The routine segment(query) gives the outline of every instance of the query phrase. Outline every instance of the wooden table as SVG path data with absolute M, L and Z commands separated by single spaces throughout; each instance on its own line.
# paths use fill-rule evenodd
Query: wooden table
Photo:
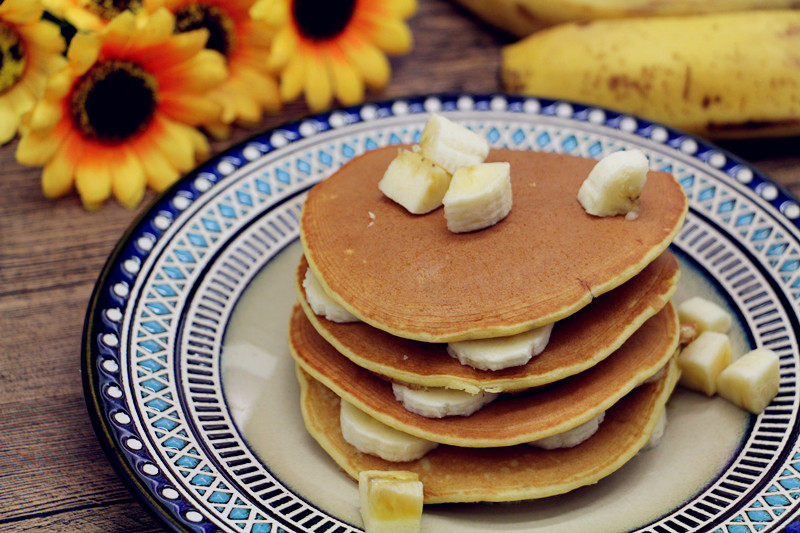
M 88 299 L 100 269 L 123 231 L 154 196 L 151 192 L 138 210 L 129 211 L 110 201 L 95 213 L 85 213 L 74 195 L 51 203 L 40 195 L 39 170 L 22 167 L 14 161 L 16 141 L 0 149 L 0 365 L 0 530 L 159 531 L 161 526 L 132 498 L 108 463 L 90 425 L 83 398 L 79 367 L 80 339 Z M 499 48 L 512 39 L 480 23 L 445 0 L 425 0 L 411 23 L 417 44 L 412 54 L 393 61 L 393 80 L 383 93 L 368 95 L 372 99 L 440 91 L 499 92 Z M 751 162 L 800 196 L 800 138 L 789 139 L 727 143 L 723 146 Z M 281 114 L 265 119 L 262 129 L 299 117 L 306 112 L 302 103 L 288 105 Z M 239 129 L 230 140 L 213 145 L 218 152 L 254 132 Z

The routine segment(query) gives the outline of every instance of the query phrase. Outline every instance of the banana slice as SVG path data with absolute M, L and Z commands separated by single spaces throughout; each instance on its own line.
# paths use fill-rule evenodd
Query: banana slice
M 591 171 L 579 190 L 577 198 L 589 215 L 604 216 L 625 215 L 638 212 L 638 200 L 645 182 L 649 166 L 648 159 L 641 150 L 625 150 L 612 153 L 600 160 Z
M 679 305 L 677 309 L 681 324 L 693 324 L 700 332 L 707 331 L 713 331 L 721 333 L 725 333 L 729 331 L 732 323 L 732 318 L 730 314 L 717 304 L 709 300 L 697 296 L 686 300 Z
M 711 397 L 716 391 L 717 379 L 720 374 L 731 362 L 731 344 L 727 335 L 715 332 L 705 331 L 683 349 L 678 356 L 678 363 L 681 370 L 680 384 L 688 388 L 699 391 Z
M 657 447 L 663 437 L 667 423 L 667 417 L 666 406 L 662 411 L 647 442 L 642 449 L 645 450 L 651 449 Z
M 401 432 L 382 423 L 343 400 L 341 400 L 340 415 L 340 425 L 344 440 L 353 446 L 361 452 L 377 456 L 385 460 L 393 462 L 401 462 L 414 460 L 423 456 L 439 444 L 429 441 Z
M 524 365 L 533 357 L 543 352 L 548 343 L 553 327 L 553 323 L 513 336 L 454 342 L 447 344 L 447 350 L 450 355 L 458 359 L 461 364 L 484 370 L 498 370 L 510 367 Z
M 779 358 L 773 351 L 766 349 L 756 349 L 739 358 L 721 372 L 717 381 L 718 393 L 733 403 L 755 414 L 760 414 L 777 394 L 779 387 Z
M 489 152 L 489 145 L 486 139 L 463 126 L 457 124 L 438 114 L 434 113 L 430 116 L 422 133 L 419 144 L 422 155 L 452 175 L 460 168 L 480 164 L 485 160 Z
M 423 485 L 416 473 L 404 471 L 379 471 L 374 470 L 359 472 L 359 489 L 361 513 L 364 523 L 366 533 L 414 533 L 420 531 L 423 502 Z
M 319 316 L 323 316 L 327 319 L 337 323 L 356 322 L 360 320 L 332 299 L 325 291 L 311 269 L 309 268 L 306 272 L 303 282 L 303 286 L 305 290 L 308 302 L 315 314 Z
M 393 383 L 392 387 L 395 398 L 402 403 L 406 410 L 430 418 L 442 418 L 448 416 L 467 416 L 477 411 L 485 405 L 491 402 L 497 397 L 498 393 L 481 392 L 473 394 L 460 390 L 441 388 L 429 388 L 413 389 L 397 383 Z
M 528 444 L 535 447 L 551 450 L 561 448 L 568 448 L 576 446 L 588 439 L 596 433 L 605 416 L 605 410 L 588 421 L 568 431 L 548 437 L 529 442 Z
M 395 159 L 391 162 L 378 185 L 379 190 L 413 214 L 422 214 L 427 213 L 439 207 L 450 183 L 450 175 L 444 170 L 414 151 L 401 149 Z
M 443 199 L 444 211 L 448 229 L 456 233 L 473 231 L 492 226 L 507 216 L 512 206 L 512 193 L 510 179 L 510 164 L 506 162 L 486 163 L 458 169 L 453 176 L 450 185 Z

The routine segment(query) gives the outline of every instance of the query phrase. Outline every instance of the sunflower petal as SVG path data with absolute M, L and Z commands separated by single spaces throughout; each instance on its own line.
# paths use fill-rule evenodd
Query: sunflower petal
M 305 73 L 305 78 L 304 91 L 309 109 L 313 112 L 318 112 L 328 108 L 330 106 L 333 95 L 330 79 L 324 64 L 317 55 L 313 55 L 308 57 Z
M 335 94 L 340 103 L 344 105 L 353 105 L 364 100 L 364 84 L 361 76 L 352 65 L 348 62 L 343 55 L 331 57 L 327 63 L 329 68 L 334 87 Z
M 172 119 L 192 125 L 197 125 L 217 120 L 220 116 L 221 112 L 221 106 L 209 98 L 195 94 L 185 94 L 162 91 L 161 96 L 161 101 L 159 105 L 159 110 Z
M 163 191 L 179 178 L 179 173 L 162 152 L 155 146 L 151 143 L 140 143 L 133 148 L 141 163 L 149 186 L 158 191 Z
M 18 162 L 24 165 L 35 166 L 43 166 L 51 159 L 61 145 L 65 137 L 64 133 L 57 131 L 50 131 L 44 132 L 30 131 L 23 134 L 17 147 L 16 156 Z
M 85 208 L 89 210 L 94 210 L 111 195 L 111 180 L 110 165 L 101 149 L 94 148 L 84 152 L 75 169 L 75 185 Z
M 74 144 L 67 140 L 57 152 L 54 156 L 45 166 L 42 172 L 42 190 L 45 197 L 50 198 L 56 198 L 67 194 L 73 186 L 74 180 L 75 160 L 81 156 L 75 153 L 71 145 Z
M 24 25 L 33 23 L 41 18 L 43 12 L 42 3 L 28 0 L 5 0 L 0 6 L 0 19 L 16 25 Z
M 295 54 L 290 60 L 285 69 L 281 72 L 280 85 L 280 97 L 285 102 L 291 101 L 295 99 L 302 93 L 305 76 L 306 62 L 304 54 Z
M 6 103 L 0 103 L 0 145 L 5 144 L 13 138 L 18 129 L 20 120 L 16 112 Z
M 47 99 L 44 99 L 39 101 L 32 111 L 29 124 L 32 129 L 37 130 L 45 130 L 53 128 L 62 118 L 62 107 L 59 102 Z
M 248 66 L 243 65 L 237 68 L 237 77 L 241 78 L 243 87 L 250 96 L 258 101 L 267 112 L 277 112 L 281 108 L 281 103 L 278 85 L 276 80 L 271 76 L 257 71 Z
M 225 124 L 221 122 L 215 122 L 210 124 L 206 124 L 202 127 L 216 140 L 222 140 L 226 139 L 230 136 L 232 128 L 230 124 Z
M 17 30 L 32 49 L 42 52 L 60 53 L 64 51 L 65 47 L 64 39 L 61 35 L 59 28 L 55 24 L 48 21 L 40 21 L 33 24 L 20 27 Z
M 66 55 L 70 61 L 70 66 L 75 74 L 80 75 L 84 73 L 97 61 L 102 43 L 100 36 L 94 33 L 78 33 L 73 37 Z
M 252 18 L 256 20 L 262 20 L 273 26 L 282 26 L 288 22 L 289 14 L 288 2 L 285 0 L 259 0 L 251 6 L 249 13 Z
M 389 63 L 385 55 L 379 50 L 371 44 L 352 38 L 342 42 L 342 46 L 345 53 L 353 65 L 361 74 L 369 87 L 375 89 L 380 89 L 387 83 L 390 76 L 390 68 Z
M 51 76 L 48 80 L 45 91 L 46 98 L 60 99 L 67 95 L 70 90 L 75 79 L 69 68 L 64 68 Z
M 160 118 L 160 134 L 153 137 L 157 147 L 168 160 L 170 164 L 180 172 L 186 172 L 192 168 L 195 162 L 194 155 L 194 150 L 191 139 L 181 129 L 176 123 L 165 117 Z
M 413 46 L 413 37 L 409 28 L 403 21 L 392 18 L 375 17 L 373 21 L 370 37 L 377 47 L 389 54 L 394 54 L 394 55 L 407 53 Z
M 111 168 L 112 190 L 114 195 L 122 206 L 128 208 L 134 208 L 140 203 L 144 195 L 146 183 L 146 178 L 144 170 L 141 163 L 130 149 L 126 149 L 122 151 L 122 157 L 114 163 Z
M 387 0 L 387 8 L 395 15 L 403 19 L 406 19 L 415 13 L 417 9 L 417 0 Z
M 284 67 L 295 52 L 297 48 L 297 37 L 293 27 L 287 25 L 280 30 L 274 37 L 267 65 L 270 70 L 276 71 Z

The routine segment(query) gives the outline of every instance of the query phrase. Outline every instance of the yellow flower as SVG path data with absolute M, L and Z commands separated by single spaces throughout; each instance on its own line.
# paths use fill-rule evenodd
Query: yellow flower
M 176 31 L 184 32 L 200 28 L 208 29 L 210 37 L 205 47 L 218 51 L 225 57 L 228 71 L 228 78 L 209 92 L 208 97 L 220 104 L 222 111 L 219 122 L 204 125 L 215 137 L 224 137 L 228 135 L 231 124 L 235 122 L 245 126 L 255 126 L 260 120 L 264 111 L 274 112 L 279 110 L 281 105 L 277 82 L 267 66 L 272 30 L 265 22 L 251 20 L 249 10 L 256 0 L 145 0 L 145 5 L 149 12 L 162 5 L 176 15 Z
M 16 134 L 22 115 L 30 111 L 39 97 L 43 94 L 48 76 L 63 67 L 65 61 L 61 54 L 64 48 L 64 43 L 57 26 L 49 22 L 41 21 L 42 9 L 41 2 L 34 0 L 6 0 L 0 4 L 0 145 L 5 144 Z
M 416 11 L 416 0 L 259 0 L 251 10 L 251 15 L 270 24 L 276 29 L 268 64 L 270 68 L 280 72 L 280 94 L 283 101 L 293 100 L 304 92 L 309 108 L 315 112 L 329 107 L 334 96 L 344 105 L 350 105 L 363 101 L 365 85 L 372 89 L 379 89 L 387 83 L 390 75 L 390 67 L 385 54 L 400 54 L 408 52 L 412 46 L 412 35 L 404 20 Z
M 79 30 L 86 31 L 99 31 L 113 18 L 125 11 L 131 11 L 135 13 L 142 9 L 142 0 L 42 0 L 45 8 L 54 15 L 67 21 Z
M 209 148 L 206 138 L 192 126 L 214 121 L 220 112 L 219 105 L 204 96 L 208 89 L 224 80 L 227 75 L 222 55 L 204 48 L 209 32 L 202 30 L 174 35 L 175 18 L 167 10 L 160 10 L 148 17 L 127 12 L 116 17 L 99 33 L 79 33 L 74 37 L 67 53 L 68 65 L 49 79 L 45 94 L 26 118 L 16 157 L 23 164 L 43 166 L 42 185 L 45 196 L 53 198 L 67 194 L 74 184 L 87 210 L 98 206 L 113 193 L 121 204 L 133 208 L 141 201 L 146 185 L 161 191 L 194 166 L 197 160 L 207 157 Z

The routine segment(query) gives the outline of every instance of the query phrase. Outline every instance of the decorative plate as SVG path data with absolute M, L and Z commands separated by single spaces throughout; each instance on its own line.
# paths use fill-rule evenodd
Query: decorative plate
M 250 532 L 285 531 L 343 532 L 360 530 L 356 488 L 305 432 L 299 412 L 299 393 L 284 334 L 294 297 L 292 274 L 299 256 L 298 221 L 306 191 L 355 156 L 381 145 L 417 142 L 428 111 L 442 111 L 486 136 L 494 147 L 561 152 L 596 158 L 622 148 L 640 148 L 648 154 L 652 168 L 671 171 L 685 188 L 691 212 L 673 246 L 684 269 L 677 300 L 700 293 L 728 307 L 737 318 L 731 337 L 738 354 L 758 345 L 774 349 L 781 357 L 780 394 L 760 417 L 749 416 L 724 401 L 680 390 L 670 402 L 668 431 L 660 447 L 643 453 L 599 484 L 546 500 L 504 504 L 426 506 L 422 527 L 430 531 L 617 531 L 741 533 L 784 530 L 800 510 L 800 446 L 797 442 L 800 389 L 797 385 L 800 284 L 800 205 L 752 167 L 704 141 L 633 116 L 568 102 L 500 95 L 441 95 L 380 102 L 322 114 L 258 135 L 202 165 L 163 195 L 125 234 L 108 261 L 95 288 L 86 319 L 82 359 L 86 400 L 98 437 L 123 480 L 166 525 L 177 530 Z

